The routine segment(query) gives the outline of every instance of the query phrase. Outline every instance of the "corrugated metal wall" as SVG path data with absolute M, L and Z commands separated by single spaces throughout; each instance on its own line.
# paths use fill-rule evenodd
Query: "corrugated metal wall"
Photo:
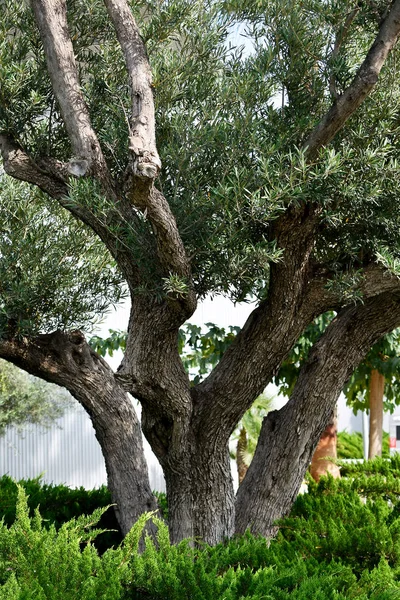
M 38 426 L 29 425 L 21 431 L 14 428 L 8 428 L 4 436 L 0 436 L 0 475 L 7 474 L 17 480 L 42 476 L 42 480 L 47 483 L 64 484 L 70 487 L 83 487 L 91 489 L 106 483 L 106 473 L 104 460 L 89 417 L 77 403 L 61 418 L 48 429 Z M 150 482 L 153 490 L 165 491 L 165 484 L 161 468 L 146 442 L 145 451 L 149 467 Z

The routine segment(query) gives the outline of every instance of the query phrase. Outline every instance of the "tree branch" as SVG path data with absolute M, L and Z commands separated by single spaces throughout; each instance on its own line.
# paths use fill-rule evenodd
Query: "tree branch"
M 125 61 L 129 76 L 131 91 L 130 142 L 129 148 L 133 155 L 133 163 L 132 167 L 134 175 L 152 181 L 158 176 L 161 164 L 156 145 L 155 134 L 155 117 L 151 71 L 144 43 L 140 36 L 138 28 L 129 6 L 126 0 L 104 0 L 106 7 L 115 29 L 118 40 L 124 54 Z
M 208 430 L 216 429 L 225 442 L 243 414 L 251 405 L 273 376 L 307 325 L 319 314 L 329 309 L 331 300 L 324 287 L 326 279 L 313 279 L 311 260 L 314 244 L 314 234 L 319 218 L 319 207 L 308 207 L 306 216 L 303 209 L 291 209 L 275 222 L 275 235 L 278 247 L 285 249 L 281 262 L 271 265 L 270 271 L 268 297 L 251 314 L 240 332 L 206 380 L 193 389 L 196 417 L 199 427 Z
M 115 379 L 112 371 L 106 362 L 89 347 L 80 331 L 65 333 L 58 331 L 51 334 L 41 335 L 34 339 L 18 339 L 0 340 L 0 357 L 5 359 L 28 372 L 45 380 L 66 387 L 88 413 L 91 419 L 105 459 L 109 486 L 113 500 L 117 505 L 116 509 L 117 517 L 123 533 L 127 533 L 133 524 L 143 512 L 156 509 L 156 503 L 151 491 L 143 448 L 140 424 L 131 401 Z M 121 472 L 121 463 L 126 467 Z
M 307 154 L 310 159 L 314 158 L 320 148 L 328 144 L 361 104 L 377 83 L 379 74 L 388 55 L 396 43 L 400 33 L 400 0 L 395 0 L 388 15 L 381 25 L 378 34 L 365 59 L 349 87 L 337 100 L 310 134 L 304 144 Z
M 75 157 L 69 162 L 69 170 L 71 174 L 78 176 L 93 174 L 109 187 L 109 172 L 99 142 L 91 124 L 89 114 L 80 86 L 72 42 L 68 29 L 66 0 L 30 0 L 36 21 L 42 40 L 49 74 L 54 92 L 60 107 L 61 114 L 70 139 Z
M 251 314 L 240 332 L 206 380 L 192 390 L 199 426 L 209 430 L 217 427 L 222 438 L 227 438 L 243 414 L 271 380 L 297 340 L 309 323 L 317 316 L 329 310 L 340 310 L 344 302 L 334 289 L 328 289 L 326 285 L 330 277 L 330 273 L 323 271 L 313 272 L 311 264 L 307 264 L 306 256 L 299 247 L 297 253 L 290 252 L 291 257 L 296 257 L 297 262 L 278 263 L 271 270 L 271 279 L 268 299 L 261 303 Z M 378 264 L 371 264 L 365 268 L 355 290 L 360 293 L 362 302 L 368 302 L 379 296 L 400 294 L 400 279 Z M 293 239 L 298 235 L 293 229 Z
M 129 6 L 126 0 L 104 0 L 106 7 L 115 29 L 118 40 L 123 52 L 129 77 L 131 91 L 130 142 L 129 148 L 132 154 L 132 162 L 126 182 L 126 191 L 134 205 L 145 213 L 151 223 L 156 236 L 159 258 L 162 265 L 168 273 L 173 273 L 190 280 L 190 265 L 176 223 L 175 218 L 164 196 L 152 186 L 160 170 L 161 164 L 156 145 L 155 132 L 155 113 L 152 86 L 152 75 L 146 49 Z
M 9 175 L 15 178 L 35 185 L 52 197 L 58 200 L 65 198 L 68 194 L 68 186 L 63 171 L 63 167 L 61 162 L 57 173 L 55 161 L 53 161 L 51 169 L 46 167 L 51 165 L 46 165 L 45 159 L 43 159 L 40 166 L 10 137 L 4 134 L 0 134 L 0 152 L 2 156 L 5 172 Z
M 382 336 L 400 325 L 400 294 L 396 294 L 385 293 L 369 299 L 364 303 L 344 308 L 332 322 L 313 348 L 307 361 L 302 368 L 293 393 L 287 405 L 279 411 L 273 411 L 264 420 L 255 455 L 244 480 L 238 491 L 236 506 L 236 533 L 243 533 L 249 526 L 254 533 L 269 536 L 276 534 L 275 521 L 287 514 L 297 494 L 317 442 L 328 421 L 346 381 L 374 343 Z M 278 436 L 281 442 L 277 445 L 273 441 Z M 289 449 L 282 456 L 282 448 Z M 286 492 L 282 493 L 282 481 Z

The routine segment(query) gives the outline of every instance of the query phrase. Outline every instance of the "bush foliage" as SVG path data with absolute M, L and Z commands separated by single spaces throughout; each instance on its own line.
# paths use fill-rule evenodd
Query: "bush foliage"
M 122 538 L 113 508 L 109 506 L 112 502 L 110 494 L 106 486 L 88 491 L 83 488 L 71 489 L 63 485 L 51 485 L 42 483 L 39 478 L 21 481 L 20 485 L 26 492 L 30 518 L 34 515 L 35 509 L 40 507 L 40 513 L 45 526 L 54 525 L 57 530 L 65 523 L 84 514 L 92 514 L 96 509 L 110 507 L 101 514 L 98 527 L 106 531 L 95 539 L 95 544 L 99 552 L 103 552 L 108 548 L 119 544 Z M 3 518 L 6 525 L 11 526 L 15 521 L 18 490 L 17 484 L 8 476 L 2 476 L 0 480 L 0 518 Z
M 364 455 L 363 446 L 363 437 L 361 433 L 357 432 L 349 433 L 345 431 L 338 433 L 337 446 L 338 459 L 363 459 Z M 382 449 L 382 456 L 385 458 L 389 458 L 390 454 L 389 447 L 389 435 L 387 432 L 383 432 Z
M 96 524 L 107 512 L 107 506 L 95 510 L 91 516 L 75 515 L 63 524 L 58 516 L 57 527 L 42 520 L 38 509 L 32 513 L 33 500 L 27 498 L 23 487 L 14 485 L 13 492 L 18 494 L 16 518 L 9 512 L 0 526 L 0 600 L 94 599 L 99 600 L 333 600 L 389 600 L 400 599 L 400 484 L 400 457 L 395 456 L 388 460 L 376 460 L 344 466 L 345 477 L 340 480 L 323 477 L 319 483 L 309 480 L 309 492 L 297 498 L 290 516 L 281 521 L 277 539 L 270 541 L 247 534 L 211 548 L 193 540 L 187 540 L 176 546 L 170 545 L 167 525 L 152 515 L 143 515 L 122 543 L 99 553 L 93 542 L 102 529 Z M 139 544 L 148 518 L 153 518 L 157 531 L 156 541 L 147 535 L 143 552 L 139 552 Z M 38 493 L 33 482 L 26 482 L 24 489 Z M 103 500 L 108 496 L 103 488 L 96 498 Z M 43 486 L 42 498 L 51 490 L 52 486 Z M 95 494 L 90 491 L 89 495 L 94 504 Z M 5 501 L 2 491 L 3 514 Z

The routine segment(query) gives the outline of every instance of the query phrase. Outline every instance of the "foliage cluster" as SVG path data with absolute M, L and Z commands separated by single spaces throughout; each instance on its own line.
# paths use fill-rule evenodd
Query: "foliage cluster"
M 146 521 L 151 515 L 143 515 L 120 546 L 108 549 L 100 557 L 92 543 L 98 533 L 97 522 L 106 508 L 97 509 L 91 517 L 78 516 L 64 523 L 58 530 L 54 525 L 44 526 L 38 512 L 30 513 L 23 488 L 19 487 L 16 519 L 10 527 L 3 521 L 0 527 L 0 600 L 88 599 L 111 600 L 287 600 L 303 600 L 313 598 L 320 600 L 392 600 L 400 597 L 400 457 L 347 465 L 347 476 L 339 480 L 323 477 L 319 483 L 309 481 L 309 492 L 298 497 L 289 517 L 281 521 L 277 538 L 268 543 L 264 538 L 244 535 L 212 548 L 199 544 L 194 548 L 188 539 L 176 546 L 171 546 L 166 525 L 153 517 L 158 530 L 156 542 L 147 536 L 144 552 L 137 552 Z M 107 500 L 103 489 L 100 501 Z
M 344 564 L 349 565 L 357 576 L 361 575 L 364 569 L 371 570 L 378 566 L 381 560 L 385 559 L 393 570 L 398 572 L 400 556 L 400 486 L 399 482 L 400 458 L 396 456 L 390 459 L 377 459 L 370 461 L 342 465 L 342 472 L 345 476 L 340 479 L 334 479 L 330 476 L 322 478 L 318 484 L 311 477 L 308 482 L 308 493 L 298 496 L 289 517 L 281 521 L 277 542 L 290 547 L 294 546 L 304 558 L 311 557 L 319 561 L 339 560 Z
M 46 527 L 53 526 L 58 530 L 71 519 L 90 514 L 99 508 L 103 509 L 111 504 L 111 497 L 106 485 L 90 491 L 83 488 L 71 489 L 63 485 L 45 484 L 38 479 L 23 480 L 18 483 L 27 495 L 27 504 L 30 517 L 34 515 L 35 510 L 39 507 L 41 516 Z M 18 485 L 8 476 L 4 475 L 0 480 L 0 517 L 7 526 L 11 526 L 15 522 L 18 491 Z M 113 508 L 104 509 L 99 521 L 99 527 L 106 531 L 94 539 L 94 543 L 99 552 L 103 552 L 109 547 L 118 545 L 122 538 Z
M 92 328 L 94 323 L 103 316 L 111 304 L 120 302 L 126 292 L 122 278 L 109 254 L 100 241 L 84 226 L 70 216 L 55 202 L 49 202 L 40 191 L 32 189 L 26 184 L 13 181 L 10 177 L 0 176 L 0 210 L 2 217 L 0 228 L 0 336 L 19 336 L 50 332 L 57 329 Z
M 337 455 L 338 459 L 364 459 L 363 437 L 361 433 L 357 432 L 350 433 L 343 431 L 338 433 L 337 442 Z M 383 432 L 382 447 L 382 458 L 389 458 L 390 454 L 389 443 L 389 435 L 387 432 Z
M 192 264 L 196 289 L 199 295 L 222 292 L 237 300 L 265 296 L 268 290 L 269 265 L 281 259 L 282 254 L 270 232 L 274 221 L 287 207 L 312 200 L 324 207 L 320 233 L 316 248 L 317 258 L 332 270 L 332 281 L 348 294 L 347 277 L 352 268 L 362 267 L 364 261 L 378 256 L 394 269 L 398 254 L 399 211 L 395 200 L 399 192 L 397 169 L 399 155 L 397 98 L 399 93 L 395 70 L 390 68 L 398 57 L 395 49 L 375 91 L 316 162 L 306 161 L 302 145 L 310 130 L 326 111 L 334 97 L 348 86 L 373 37 L 384 10 L 370 8 L 375 2 L 358 3 L 350 33 L 341 35 L 343 24 L 354 8 L 353 1 L 317 3 L 313 0 L 291 3 L 286 0 L 232 1 L 175 0 L 155 2 L 141 0 L 131 4 L 147 48 L 153 74 L 156 107 L 157 141 L 163 166 L 158 183 L 172 208 Z M 27 4 L 2 0 L 0 60 L 4 67 L 0 107 L 0 127 L 33 156 L 67 161 L 71 155 L 70 144 L 49 79 L 39 37 Z M 124 61 L 104 5 L 96 0 L 68 3 L 68 20 L 83 93 L 111 173 L 122 180 L 128 158 L 127 146 L 130 100 Z M 112 232 L 130 248 L 132 256 L 144 268 L 152 255 L 150 225 L 138 217 L 133 235 L 126 231 Z M 86 181 L 86 189 L 77 200 L 84 205 L 90 197 L 92 208 L 97 210 L 97 191 Z M 230 42 L 231 31 L 241 23 L 248 47 Z M 154 265 L 148 264 L 142 288 L 155 291 Z
M 44 527 L 39 511 L 35 511 L 34 517 L 30 518 L 25 494 L 20 487 L 16 519 L 9 529 L 3 521 L 0 525 L 0 596 L 2 600 L 32 599 L 39 600 L 55 599 L 75 600 L 79 598 L 86 600 L 99 598 L 114 600 L 120 596 L 121 581 L 118 570 L 121 560 L 119 555 L 110 550 L 100 558 L 96 549 L 90 542 L 102 529 L 93 529 L 105 509 L 96 509 L 92 515 L 79 517 L 64 523 L 58 531 L 53 524 L 48 528 Z
M 43 483 L 39 478 L 19 481 L 18 485 L 10 476 L 5 475 L 0 478 L 0 517 L 6 525 L 10 526 L 15 522 L 18 491 L 18 486 L 22 487 L 27 496 L 29 515 L 33 516 L 36 509 L 40 507 L 40 513 L 46 527 L 54 525 L 57 530 L 68 521 L 84 514 L 90 514 L 97 509 L 104 509 L 98 524 L 104 532 L 94 539 L 94 544 L 100 553 L 111 547 L 115 547 L 122 541 L 122 535 L 113 509 L 110 505 L 112 501 L 108 488 L 104 486 L 88 491 L 84 487 L 72 489 L 64 485 L 55 485 Z M 165 519 L 168 515 L 166 493 L 154 492 L 159 505 L 160 511 Z

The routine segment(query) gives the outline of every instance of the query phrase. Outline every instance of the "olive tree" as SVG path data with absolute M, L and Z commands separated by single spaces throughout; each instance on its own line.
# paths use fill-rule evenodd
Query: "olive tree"
M 124 360 L 115 375 L 89 347 L 82 333 L 60 323 L 55 331 L 43 330 L 33 313 L 27 322 L 5 302 L 0 356 L 41 377 L 67 387 L 90 414 L 105 456 L 111 488 L 125 532 L 140 511 L 151 508 L 153 501 L 144 484 L 142 453 L 135 442 L 137 420 L 126 392 L 141 401 L 143 430 L 163 469 L 167 487 L 171 539 L 196 536 L 212 544 L 246 528 L 268 535 L 275 531 L 274 521 L 288 511 L 297 493 L 314 448 L 348 377 L 375 341 L 400 324 L 398 173 L 399 85 L 396 44 L 400 31 L 400 1 L 232 0 L 137 0 L 33 0 L 29 3 L 0 0 L 1 47 L 0 143 L 5 173 L 41 189 L 49 205 L 56 203 L 90 228 L 112 256 L 128 288 L 132 304 Z M 308 324 L 330 309 L 338 314 L 309 353 L 286 407 L 265 417 L 254 458 L 235 498 L 230 473 L 228 440 L 236 425 L 276 372 Z M 209 376 L 192 387 L 179 354 L 178 331 L 204 295 L 221 293 L 237 301 L 252 298 L 257 306 Z M 247 37 L 246 48 L 232 46 L 230 34 L 239 24 Z

